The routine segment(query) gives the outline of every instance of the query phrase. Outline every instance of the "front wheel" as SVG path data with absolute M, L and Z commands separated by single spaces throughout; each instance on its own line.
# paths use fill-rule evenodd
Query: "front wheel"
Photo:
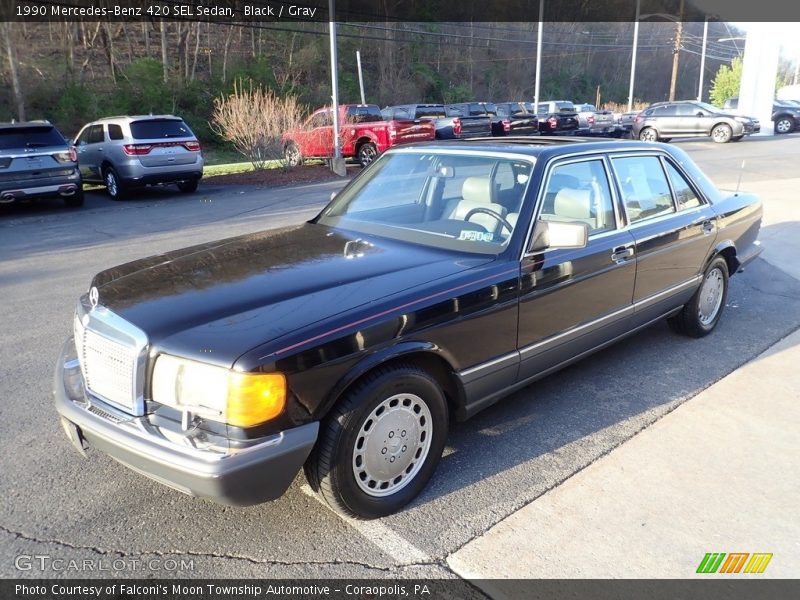
M 366 167 L 374 161 L 378 154 L 377 148 L 373 142 L 366 142 L 359 147 L 357 154 L 358 160 L 362 167 Z
M 787 134 L 792 131 L 793 126 L 793 122 L 788 118 L 783 117 L 775 121 L 774 130 L 776 134 Z
M 416 497 L 429 481 L 441 457 L 448 432 L 448 412 L 445 397 L 439 385 L 428 373 L 410 363 L 389 367 L 381 367 L 366 376 L 347 393 L 322 424 L 319 439 L 304 468 L 310 484 L 333 510 L 347 516 L 369 519 L 385 516 L 396 512 Z
M 729 142 L 732 138 L 732 130 L 730 126 L 724 123 L 716 125 L 711 132 L 711 136 L 714 142 L 719 143 L 725 143 Z
M 728 292 L 729 274 L 726 260 L 719 255 L 709 265 L 704 273 L 700 287 L 691 299 L 678 314 L 668 320 L 670 326 L 675 332 L 697 338 L 706 336 L 716 327 L 724 308 Z

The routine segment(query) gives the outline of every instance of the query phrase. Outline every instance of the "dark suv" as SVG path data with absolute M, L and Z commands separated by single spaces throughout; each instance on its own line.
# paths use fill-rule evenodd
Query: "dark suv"
M 687 137 L 710 136 L 714 142 L 723 143 L 740 140 L 746 135 L 760 132 L 760 124 L 758 120 L 750 117 L 731 114 L 707 103 L 696 101 L 659 102 L 642 111 L 635 119 L 633 130 L 633 137 L 643 141 L 668 141 L 674 137 Z
M 786 134 L 800 129 L 800 104 L 790 100 L 782 100 L 776 99 L 773 103 L 771 119 L 773 123 L 775 134 Z M 734 112 L 738 110 L 738 97 L 732 97 L 725 101 L 723 108 Z
M 51 197 L 61 197 L 68 207 L 77 207 L 82 205 L 84 200 L 75 150 L 51 123 L 44 121 L 0 124 L 0 203 L 10 203 L 18 200 Z

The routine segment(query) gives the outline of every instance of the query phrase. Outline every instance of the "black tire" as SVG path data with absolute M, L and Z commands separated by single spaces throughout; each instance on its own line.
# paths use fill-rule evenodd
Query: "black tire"
M 429 374 L 412 364 L 399 364 L 388 367 L 380 367 L 369 373 L 344 395 L 321 424 L 319 439 L 304 467 L 310 485 L 334 511 L 346 516 L 364 519 L 379 518 L 396 512 L 416 497 L 433 474 L 443 452 L 448 430 L 448 408 L 442 389 Z M 380 482 L 373 478 L 383 469 L 388 469 L 387 479 Z M 411 440 L 415 440 L 415 448 L 411 448 Z M 389 486 L 398 487 L 394 493 Z
M 641 141 L 645 141 L 654 142 L 659 141 L 659 137 L 657 132 L 654 128 L 650 127 L 644 127 L 639 133 L 637 138 Z
M 365 142 L 358 147 L 357 154 L 357 158 L 362 167 L 365 167 L 372 163 L 377 157 L 378 153 L 376 145 L 371 142 Z
M 72 196 L 64 197 L 64 202 L 67 208 L 77 208 L 83 206 L 85 200 L 83 191 L 82 186 L 79 186 L 75 193 Z
M 701 284 L 697 291 L 689 301 L 678 314 L 668 319 L 669 325 L 675 332 L 692 337 L 699 338 L 708 335 L 716 326 L 724 309 L 727 297 L 729 278 L 727 262 L 723 257 L 719 256 L 713 259 L 704 272 Z M 716 287 L 714 283 L 715 279 L 721 287 L 721 293 L 711 298 L 713 291 Z
M 108 195 L 114 200 L 120 200 L 124 198 L 126 194 L 126 190 L 123 185 L 117 173 L 112 167 L 108 166 L 103 170 L 103 179 Z
M 284 158 L 288 167 L 293 168 L 297 167 L 303 164 L 303 158 L 298 147 L 294 142 L 289 141 L 284 148 Z
M 728 143 L 733 138 L 732 132 L 732 128 L 728 124 L 724 123 L 719 123 L 712 128 L 711 132 L 711 136 L 712 140 L 716 143 Z
M 776 135 L 786 134 L 790 133 L 793 129 L 794 124 L 791 118 L 785 117 L 780 117 L 775 121 L 774 126 L 774 131 Z
M 179 190 L 183 193 L 193 193 L 197 191 L 199 183 L 199 179 L 191 179 L 177 184 Z

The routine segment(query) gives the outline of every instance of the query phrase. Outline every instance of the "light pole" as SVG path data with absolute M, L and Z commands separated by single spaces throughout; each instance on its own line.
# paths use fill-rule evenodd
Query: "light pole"
M 539 15 L 537 41 L 537 46 L 536 69 L 535 78 L 534 101 L 535 111 L 538 112 L 539 102 L 540 83 L 541 65 L 542 43 L 543 24 L 544 4 L 544 0 L 539 0 Z
M 701 59 L 699 80 L 697 100 L 702 101 L 703 92 L 704 74 L 707 44 L 708 26 L 708 17 L 706 16 L 704 23 L 704 27 L 702 49 Z
M 632 112 L 633 100 L 633 96 L 635 73 L 638 42 L 638 36 L 640 13 L 640 0 L 637 0 L 636 5 L 636 9 L 634 31 L 634 35 L 631 64 L 628 101 L 628 112 Z
M 336 37 L 335 8 L 335 0 L 329 0 L 329 26 L 330 48 L 331 71 L 332 93 L 332 113 L 333 135 L 333 147 L 334 151 L 331 163 L 331 170 L 335 173 L 342 176 L 346 175 L 346 168 L 341 156 L 339 121 L 339 117 L 338 108 L 339 104 L 338 91 L 338 67 Z

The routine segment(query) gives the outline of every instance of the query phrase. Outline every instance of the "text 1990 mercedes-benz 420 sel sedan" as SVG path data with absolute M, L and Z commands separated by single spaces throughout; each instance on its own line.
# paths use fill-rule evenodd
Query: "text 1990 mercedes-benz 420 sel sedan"
M 444 449 L 450 418 L 464 419 L 519 388 L 664 317 L 676 331 L 700 338 L 713 330 L 725 306 L 729 277 L 757 255 L 762 205 L 752 194 L 721 194 L 682 150 L 662 144 L 508 139 L 419 144 L 390 150 L 345 187 L 315 219 L 297 226 L 236 237 L 139 260 L 100 272 L 77 304 L 73 336 L 65 344 L 55 377 L 55 399 L 65 430 L 80 451 L 93 446 L 139 472 L 183 492 L 240 506 L 279 498 L 303 466 L 310 484 L 334 510 L 369 519 L 393 513 L 415 498 L 432 475 Z

